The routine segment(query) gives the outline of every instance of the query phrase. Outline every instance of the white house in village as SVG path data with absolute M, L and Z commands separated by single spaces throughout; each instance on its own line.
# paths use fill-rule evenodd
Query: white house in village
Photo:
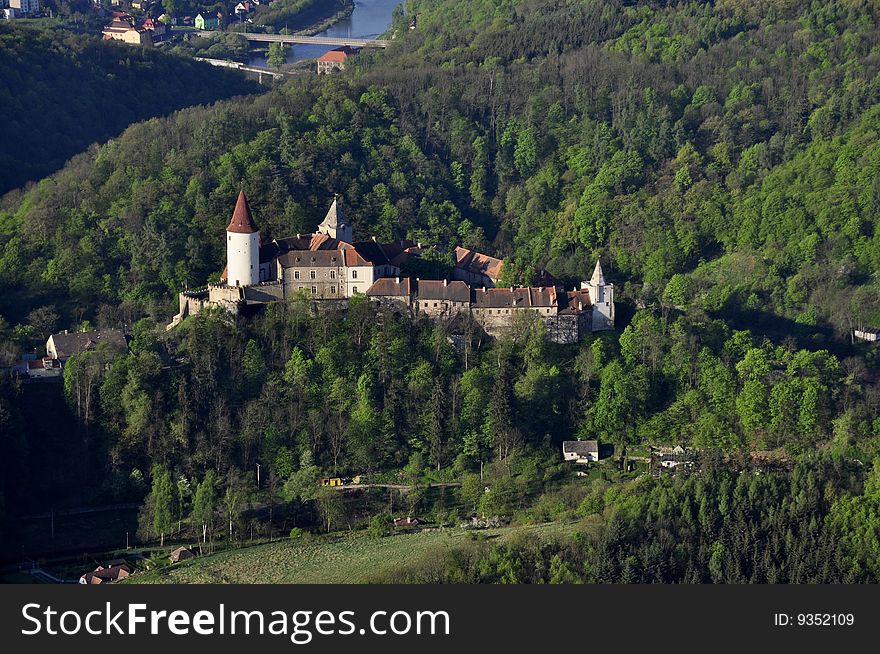
M 577 441 L 564 441 L 562 446 L 564 460 L 584 464 L 592 462 L 597 462 L 599 459 L 599 448 L 598 441 L 594 440 L 579 440 Z

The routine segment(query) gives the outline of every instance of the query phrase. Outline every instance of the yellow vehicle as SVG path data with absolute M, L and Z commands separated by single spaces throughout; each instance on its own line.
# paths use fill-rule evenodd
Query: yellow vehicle
M 321 478 L 320 485 L 323 487 L 327 486 L 332 487 L 342 486 L 343 482 L 341 478 L 337 477 L 331 478 Z

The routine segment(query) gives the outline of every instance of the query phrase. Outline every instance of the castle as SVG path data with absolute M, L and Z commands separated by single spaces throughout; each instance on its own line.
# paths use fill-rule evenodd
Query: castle
M 408 259 L 421 255 L 422 244 L 411 241 L 380 243 L 375 240 L 354 241 L 352 228 L 335 197 L 316 233 L 274 240 L 264 245 L 243 190 L 226 229 L 227 264 L 219 283 L 208 284 L 207 288 L 179 294 L 179 313 L 173 318 L 168 330 L 206 306 L 219 306 L 236 315 L 245 307 L 287 300 L 302 294 L 318 303 L 343 303 L 355 295 L 364 295 L 377 306 L 388 306 L 440 320 L 470 315 L 489 335 L 496 336 L 512 326 L 518 314 L 533 312 L 543 319 L 550 341 L 562 343 L 577 342 L 590 332 L 614 328 L 614 286 L 606 281 L 599 261 L 590 279 L 571 291 L 565 291 L 551 275 L 542 272 L 537 286 L 496 288 L 503 261 L 461 247 L 456 248 L 453 280 L 429 280 L 401 276 L 401 268 Z

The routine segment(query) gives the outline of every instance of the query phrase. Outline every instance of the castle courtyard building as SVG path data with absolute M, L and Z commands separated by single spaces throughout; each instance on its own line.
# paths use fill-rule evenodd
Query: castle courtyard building
M 514 327 L 519 316 L 532 315 L 542 318 L 550 341 L 567 344 L 579 341 L 591 332 L 614 328 L 614 308 L 613 285 L 607 283 L 598 260 L 590 280 L 581 283 L 581 288 L 566 292 L 550 274 L 542 271 L 542 286 L 494 288 L 503 261 L 462 248 L 455 249 L 454 279 L 412 279 L 401 275 L 401 265 L 422 253 L 422 244 L 406 241 L 383 244 L 374 239 L 354 242 L 352 228 L 336 196 L 316 232 L 263 242 L 243 190 L 239 195 L 227 230 L 227 264 L 219 283 L 209 284 L 207 288 L 179 293 L 179 312 L 173 318 L 168 330 L 206 306 L 219 306 L 234 314 L 249 305 L 260 305 L 304 296 L 317 303 L 336 301 L 342 305 L 353 296 L 366 295 L 373 305 L 388 307 L 440 321 L 469 315 L 489 336 L 498 336 Z

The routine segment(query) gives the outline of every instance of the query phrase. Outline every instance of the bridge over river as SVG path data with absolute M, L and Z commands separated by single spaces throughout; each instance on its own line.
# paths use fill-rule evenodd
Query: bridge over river
M 287 44 L 302 44 L 323 45 L 337 47 L 341 46 L 360 47 L 371 47 L 384 48 L 388 46 L 389 40 L 361 38 L 293 35 L 235 32 L 249 41 L 262 42 L 279 42 Z M 207 37 L 218 34 L 218 32 L 192 29 L 187 31 L 202 37 Z

